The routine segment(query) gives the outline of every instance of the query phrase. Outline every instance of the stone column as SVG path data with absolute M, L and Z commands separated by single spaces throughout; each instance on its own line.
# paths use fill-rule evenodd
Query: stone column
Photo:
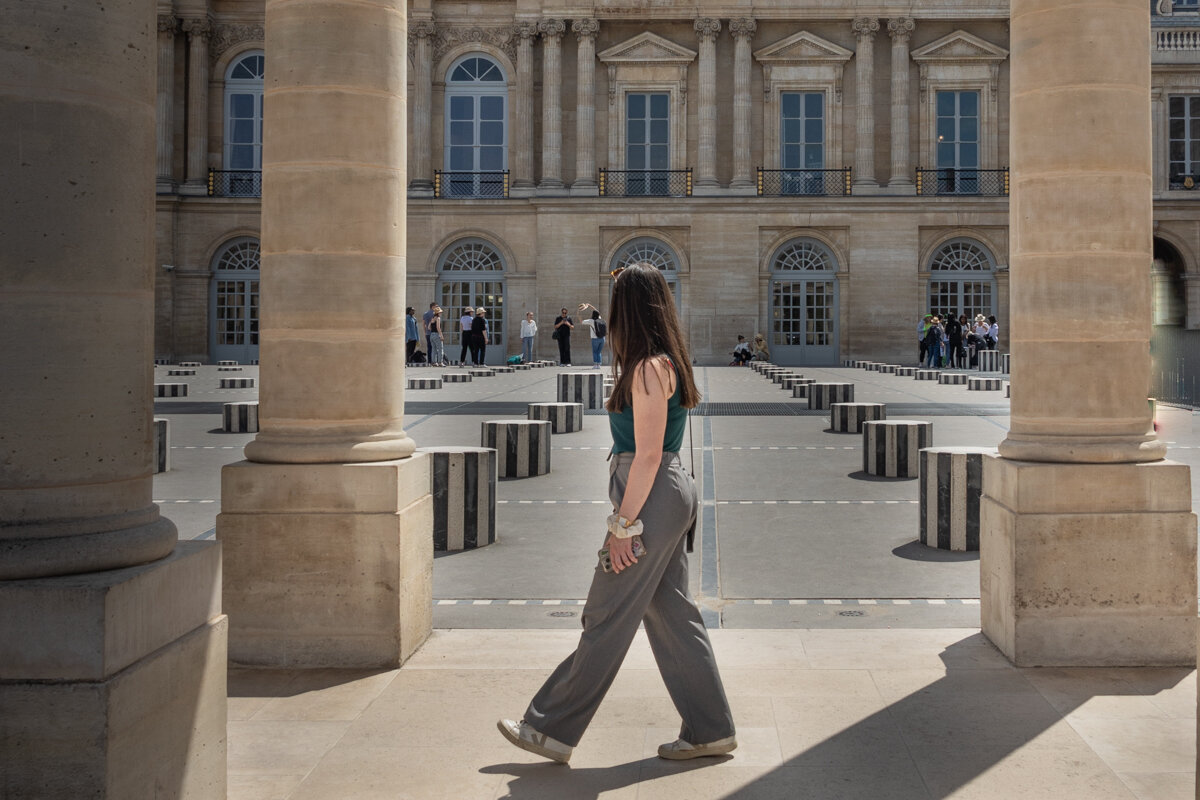
M 879 22 L 876 18 L 860 17 L 853 20 L 852 26 L 856 39 L 855 61 L 856 65 L 856 131 L 853 187 L 867 189 L 878 185 L 874 175 L 874 114 L 873 91 L 873 51 L 875 35 L 879 29 Z
M 1169 176 L 1167 150 L 1168 112 L 1167 105 L 1167 95 L 1164 87 L 1151 87 L 1153 179 L 1153 190 L 1156 196 L 1169 189 Z
M 571 194 L 576 195 L 595 195 L 598 191 L 596 172 L 595 143 L 595 47 L 599 26 L 597 19 L 576 19 L 571 25 L 577 39 L 576 169 Z
M 266 104 L 262 229 L 260 434 L 244 449 L 248 460 L 225 467 L 222 477 L 222 507 L 216 534 L 226 549 L 225 600 L 232 614 L 230 657 L 235 663 L 283 666 L 396 666 L 415 650 L 430 631 L 432 548 L 428 466 L 403 429 L 405 256 L 405 119 L 406 3 L 390 0 L 350 8 L 336 0 L 266 0 Z M 370 59 L 346 59 L 348 52 L 372 52 Z
M 734 67 L 733 174 L 730 186 L 737 194 L 754 194 L 756 190 L 752 163 L 751 128 L 752 99 L 751 94 L 752 52 L 751 44 L 758 25 L 753 18 L 744 17 L 731 20 L 729 30 L 735 41 Z
M 413 131 L 412 162 L 409 166 L 408 174 L 411 178 L 409 186 L 410 193 L 414 196 L 431 197 L 433 193 L 431 158 L 432 139 L 431 130 L 432 108 L 432 57 L 436 27 L 433 20 L 413 20 L 409 30 L 409 41 L 411 46 L 414 69 L 413 75 L 414 95 L 412 103 L 413 113 Z
M 516 196 L 532 196 L 534 187 L 533 174 L 533 87 L 532 64 L 533 42 L 538 33 L 536 22 L 520 22 L 515 27 L 517 46 L 515 98 L 513 106 L 513 134 L 511 152 L 512 194 Z
M 565 31 L 565 22 L 559 19 L 543 19 L 538 26 L 543 38 L 543 85 L 542 90 L 543 118 L 542 173 L 539 189 L 543 194 L 562 194 L 561 155 L 562 146 L 561 119 L 561 41 Z
M 156 189 L 158 193 L 170 193 L 174 190 L 173 169 L 173 141 L 174 121 L 173 117 L 174 65 L 175 39 L 179 20 L 168 14 L 158 14 L 157 27 L 157 93 L 156 116 L 157 145 L 156 152 Z
M 0 52 L 4 53 L 5 77 L 0 86 L 0 117 L 9 156 L 0 166 L 0 179 L 11 197 L 3 221 L 4 289 L 0 294 L 0 337 L 13 345 L 0 349 L 0 628 L 0 793 L 7 797 L 154 797 L 169 786 L 176 796 L 225 797 L 225 619 L 219 611 L 220 549 L 215 543 L 178 543 L 175 527 L 152 501 L 154 257 L 154 208 L 157 33 L 153 0 L 101 5 L 51 4 L 32 10 L 21 0 L 0 0 Z
M 984 633 L 1016 664 L 1084 666 L 1194 664 L 1196 614 L 1196 521 L 1192 511 L 1188 467 L 1163 460 L 1166 449 L 1153 432 L 1146 396 L 1150 377 L 1150 265 L 1152 254 L 1149 9 L 1139 0 L 1118 0 L 1091 8 L 1087 26 L 1073 9 L 1037 0 L 1013 0 L 1012 11 L 1011 161 L 1011 288 L 1012 426 L 996 457 L 985 462 L 981 522 L 981 611 Z M 1096 123 L 1078 137 L 1061 137 L 1083 108 Z
M 200 195 L 207 194 L 208 168 L 208 114 L 209 60 L 208 45 L 212 25 L 207 17 L 184 19 L 180 27 L 187 33 L 189 43 L 187 88 L 187 138 L 186 181 L 181 190 L 181 194 Z
M 716 173 L 716 40 L 721 28 L 721 20 L 713 18 L 699 18 L 694 21 L 694 29 L 699 39 L 698 78 L 698 157 L 695 186 L 695 194 L 714 194 L 720 188 Z
M 907 192 L 915 191 L 910 154 L 910 122 L 909 107 L 910 68 L 909 45 L 911 34 L 915 27 L 915 21 L 911 18 L 892 18 L 887 25 L 892 40 L 891 81 L 891 174 L 888 184 L 889 188 L 901 188 Z

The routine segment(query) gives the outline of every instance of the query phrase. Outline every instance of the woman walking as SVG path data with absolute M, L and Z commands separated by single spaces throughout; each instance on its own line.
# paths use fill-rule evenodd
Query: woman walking
M 431 319 L 429 327 L 430 351 L 428 355 L 428 361 L 429 365 L 446 366 L 445 360 L 442 309 L 435 306 L 434 315 Z
M 527 364 L 532 362 L 534 342 L 538 328 L 534 316 L 533 312 L 526 312 L 525 318 L 521 324 L 522 354 L 522 362 Z
M 658 756 L 671 760 L 726 754 L 737 747 L 732 716 L 701 616 L 688 591 L 686 533 L 695 523 L 698 507 L 696 489 L 679 456 L 689 411 L 700 401 L 671 293 L 660 271 L 649 264 L 637 264 L 617 272 L 609 318 L 615 385 L 607 405 L 613 442 L 608 489 L 614 509 L 583 613 L 583 631 L 577 650 L 562 662 L 530 702 L 522 720 L 501 719 L 497 727 L 517 747 L 566 764 L 610 686 L 640 624 L 644 624 L 658 667 L 682 722 L 679 740 L 658 747 Z

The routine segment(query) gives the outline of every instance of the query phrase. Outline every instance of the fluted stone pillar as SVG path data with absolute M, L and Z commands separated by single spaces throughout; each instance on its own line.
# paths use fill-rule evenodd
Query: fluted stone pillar
M 182 194 L 207 194 L 208 164 L 208 120 L 209 60 L 208 43 L 212 28 L 211 21 L 206 17 L 183 19 L 181 27 L 188 37 L 187 108 L 187 150 L 185 183 L 181 189 Z
M 6 74 L 0 85 L 0 134 L 7 156 L 0 164 L 0 178 L 10 198 L 4 212 L 0 311 L 0 396 L 0 795 L 7 797 L 155 797 L 168 785 L 176 797 L 225 798 L 225 621 L 219 606 L 220 548 L 214 543 L 178 543 L 176 529 L 152 501 L 153 429 L 154 210 L 157 36 L 154 0 L 105 4 L 40 4 L 35 11 L 21 0 L 0 0 L 0 46 Z
M 913 191 L 914 183 L 910 151 L 910 115 L 909 111 L 910 75 L 909 45 L 911 34 L 915 27 L 915 21 L 911 18 L 892 18 L 887 25 L 892 40 L 891 59 L 891 175 L 888 182 L 889 188 Z
M 1013 386 L 1011 428 L 996 457 L 985 462 L 985 497 L 981 511 L 981 608 L 984 633 L 1019 665 L 1109 665 L 1194 664 L 1196 613 L 1196 521 L 1191 509 L 1189 468 L 1163 459 L 1167 448 L 1155 436 L 1146 397 L 1149 384 L 1150 278 L 1152 243 L 1149 22 L 1147 6 L 1139 0 L 1117 0 L 1089 8 L 1088 25 L 1081 25 L 1075 9 L 1039 0 L 1012 1 L 1010 332 Z M 1074 138 L 1060 135 L 1085 111 L 1094 124 Z M 1049 317 L 1062 323 L 1046 328 Z
M 412 102 L 413 124 L 412 162 L 408 165 L 409 191 L 413 196 L 430 197 L 433 193 L 431 158 L 432 137 L 431 132 L 432 108 L 432 58 L 436 25 L 432 19 L 415 20 L 410 24 L 409 31 L 413 62 L 413 95 Z
M 173 113 L 175 40 L 179 20 L 168 14 L 159 14 L 157 21 L 157 88 L 156 121 L 157 142 L 156 153 L 156 189 L 158 193 L 170 193 L 174 188 L 173 163 L 173 140 L 174 124 Z
M 751 85 L 752 63 L 752 40 L 757 28 L 756 19 L 746 17 L 730 20 L 729 30 L 735 41 L 734 67 L 733 130 L 733 176 L 729 187 L 739 194 L 754 194 L 756 190 L 751 155 L 751 118 L 752 108 Z
M 696 194 L 715 194 L 720 188 L 716 173 L 716 40 L 722 26 L 719 19 L 706 17 L 694 20 L 694 28 L 699 41 L 698 74 L 698 157 L 694 190 Z
M 598 191 L 595 150 L 595 45 L 599 24 L 597 20 L 584 18 L 573 20 L 572 28 L 577 40 L 577 70 L 576 139 L 576 169 L 571 191 L 572 195 L 595 195 Z
M 516 25 L 517 48 L 513 135 L 511 153 L 512 194 L 518 196 L 529 196 L 533 194 L 533 79 L 532 68 L 534 39 L 537 35 L 537 24 L 532 22 L 521 22 Z
M 564 194 L 561 167 L 562 139 L 561 128 L 561 41 L 565 31 L 565 22 L 560 19 L 543 19 L 538 26 L 543 38 L 543 88 L 542 92 L 543 118 L 542 173 L 539 189 L 544 194 Z
M 867 189 L 877 186 L 874 171 L 874 113 L 873 90 L 874 77 L 873 54 L 875 36 L 879 29 L 879 23 L 876 18 L 860 17 L 853 20 L 852 26 L 856 39 L 855 59 L 856 65 L 856 130 L 853 184 L 856 189 Z
M 266 104 L 263 196 L 260 373 L 260 433 L 245 449 L 247 461 L 227 466 L 222 473 L 222 508 L 216 531 L 226 553 L 225 600 L 231 616 L 230 659 L 238 663 L 281 666 L 396 666 L 416 650 L 431 627 L 431 507 L 427 461 L 403 430 L 405 255 L 405 138 L 406 3 L 392 0 L 350 7 L 337 0 L 266 0 Z M 372 52 L 370 59 L 347 59 L 347 52 Z

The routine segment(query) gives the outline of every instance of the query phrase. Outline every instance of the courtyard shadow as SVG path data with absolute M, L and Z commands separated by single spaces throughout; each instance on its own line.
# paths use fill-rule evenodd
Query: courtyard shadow
M 508 763 L 482 767 L 479 773 L 507 775 L 514 778 L 506 784 L 507 793 L 500 796 L 504 800 L 594 800 L 606 794 L 656 778 L 715 767 L 734 758 L 733 756 L 686 762 L 670 762 L 653 757 L 605 767 L 590 767 L 578 768 L 546 762 L 542 763 Z
M 955 563 L 975 561 L 979 561 L 979 551 L 954 551 L 944 550 L 927 546 L 917 540 L 893 549 L 892 554 L 900 558 L 915 561 L 945 563 Z
M 847 474 L 847 477 L 852 479 L 866 482 L 897 483 L 909 481 L 915 481 L 917 477 L 889 477 L 870 474 L 861 469 Z

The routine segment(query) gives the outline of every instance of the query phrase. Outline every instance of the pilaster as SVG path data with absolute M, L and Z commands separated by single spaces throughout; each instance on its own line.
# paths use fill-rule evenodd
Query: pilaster
M 915 26 L 915 19 L 903 17 L 888 20 L 888 32 L 892 39 L 891 58 L 891 175 L 888 182 L 888 188 L 915 191 L 910 151 L 910 71 L 909 42 Z
M 562 138 L 561 131 L 561 41 L 566 29 L 564 21 L 560 19 L 543 19 L 537 26 L 543 38 L 543 126 L 542 173 L 539 189 L 544 194 L 564 194 L 561 167 Z
M 874 113 L 873 90 L 874 77 L 873 54 L 875 36 L 880 28 L 878 18 L 858 17 L 853 20 L 852 27 L 856 40 L 855 58 L 856 66 L 856 133 L 853 184 L 856 188 L 867 189 L 877 186 L 874 171 Z
M 157 21 L 157 91 L 156 114 L 156 191 L 161 194 L 173 192 L 175 187 L 173 171 L 174 93 L 174 65 L 175 41 L 178 28 L 178 20 L 170 14 L 159 14 Z
M 698 101 L 698 158 L 695 187 L 695 194 L 713 194 L 720 188 L 716 173 L 716 40 L 722 27 L 719 19 L 706 17 L 694 20 L 694 28 L 699 41 L 698 74 L 699 78 Z
M 752 59 L 752 40 L 757 28 L 756 20 L 748 16 L 730 20 L 729 29 L 735 41 L 734 68 L 733 173 L 730 187 L 736 194 L 753 194 L 756 190 L 752 163 L 751 140 L 751 118 L 752 108 L 751 85 Z
M 599 28 L 599 21 L 585 18 L 573 20 L 572 28 L 577 40 L 576 160 L 575 179 L 571 188 L 571 195 L 590 196 L 597 194 L 595 143 L 595 64 L 596 58 L 595 43 Z
M 516 72 L 513 134 L 511 151 L 512 159 L 512 194 L 519 196 L 532 196 L 534 187 L 533 174 L 533 87 L 532 64 L 533 42 L 538 33 L 537 24 L 533 22 L 518 22 L 514 28 L 517 44 Z
M 180 190 L 180 194 L 207 195 L 208 166 L 209 37 L 212 31 L 211 19 L 205 17 L 183 19 L 180 27 L 188 36 L 187 150 L 185 182 Z
M 413 65 L 413 142 L 410 150 L 411 154 L 409 191 L 413 196 L 431 197 L 433 193 L 432 152 L 432 64 L 434 41 L 438 28 L 433 19 L 415 19 L 410 23 L 408 36 Z

